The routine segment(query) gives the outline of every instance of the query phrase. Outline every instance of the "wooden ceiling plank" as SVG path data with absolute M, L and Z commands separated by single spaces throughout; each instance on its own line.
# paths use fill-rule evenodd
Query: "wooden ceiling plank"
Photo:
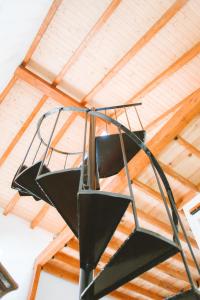
M 185 127 L 200 111 L 200 88 L 185 98 L 184 104 L 180 108 L 166 123 L 159 131 L 147 144 L 147 146 L 152 152 L 155 156 L 159 155 L 164 148 L 182 131 Z M 137 178 L 150 163 L 149 159 L 146 154 L 141 150 L 128 164 L 129 168 L 129 172 L 132 179 Z M 122 190 L 126 188 L 126 181 L 122 179 L 123 170 L 118 174 L 120 175 L 115 176 L 110 184 L 113 192 L 117 190 Z M 188 111 L 188 107 L 190 108 Z
M 162 29 L 175 15 L 186 3 L 189 0 L 177 0 L 161 17 L 140 39 L 138 41 L 114 66 L 104 77 L 101 81 L 97 83 L 93 89 L 82 99 L 82 103 L 85 103 L 90 101 L 94 95 L 112 79 L 130 60 Z
M 183 99 L 183 100 L 179 102 L 166 111 L 151 122 L 145 127 L 146 132 L 147 131 L 149 131 L 154 128 L 155 128 L 156 125 L 166 117 L 170 114 L 174 112 L 184 104 L 184 102 L 188 99 Z
M 2 165 L 10 154 L 18 142 L 19 140 L 27 129 L 36 115 L 40 110 L 42 106 L 43 106 L 47 99 L 47 96 L 43 96 L 34 109 L 23 124 L 22 126 L 13 139 L 0 158 L 0 166 L 2 166 Z
M 126 102 L 128 103 L 132 103 L 143 97 L 147 94 L 157 86 L 164 80 L 173 74 L 181 68 L 195 57 L 200 53 L 200 42 L 199 42 L 196 44 L 189 50 L 185 53 L 177 60 L 165 70 L 162 72 L 157 76 L 150 82 L 139 91 Z
M 4 209 L 3 213 L 5 216 L 9 214 L 15 206 L 19 200 L 20 198 L 19 194 L 17 192 L 11 199 L 8 203 Z
M 54 0 L 44 20 L 41 25 L 39 30 L 28 51 L 23 61 L 23 65 L 26 66 L 29 62 L 31 58 L 39 43 L 47 29 L 55 14 L 58 8 L 61 4 L 63 0 Z
M 82 53 L 89 44 L 93 38 L 100 30 L 116 9 L 119 5 L 121 2 L 121 0 L 113 0 L 110 4 L 106 9 L 102 15 L 83 40 L 68 61 L 60 72 L 56 77 L 53 83 L 53 84 L 57 85 L 62 79 L 66 73 L 77 60 L 81 55 Z
M 17 80 L 17 76 L 14 74 L 12 78 L 7 85 L 0 95 L 0 104 L 1 104 L 8 94 L 12 88 L 15 84 Z
M 172 177 L 180 183 L 187 187 L 195 192 L 199 192 L 199 190 L 197 186 L 189 180 L 184 177 L 180 174 L 178 174 L 175 170 L 174 172 L 173 168 L 168 165 L 165 164 L 160 161 L 159 162 L 159 163 L 162 168 L 164 172 Z
M 42 266 L 38 265 L 34 267 L 33 275 L 32 277 L 31 284 L 30 286 L 28 295 L 27 300 L 35 300 L 36 298 L 37 290 L 38 286 L 41 273 L 41 267 Z
M 40 224 L 40 223 L 47 213 L 50 208 L 50 205 L 46 203 L 45 203 L 38 213 L 31 222 L 30 227 L 33 229 Z
M 186 148 L 189 152 L 193 154 L 199 158 L 200 158 L 200 150 L 199 150 L 190 143 L 184 139 L 184 138 L 179 135 L 177 137 L 177 142 L 178 140 L 179 144 Z

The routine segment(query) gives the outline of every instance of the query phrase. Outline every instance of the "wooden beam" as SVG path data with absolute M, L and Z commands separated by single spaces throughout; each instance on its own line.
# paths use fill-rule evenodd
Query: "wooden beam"
M 34 267 L 33 275 L 32 277 L 31 284 L 30 286 L 28 295 L 27 300 L 35 300 L 36 298 L 37 290 L 38 286 L 41 273 L 41 267 L 42 266 L 38 265 Z
M 9 214 L 17 203 L 19 201 L 20 197 L 18 193 L 16 193 L 11 199 L 8 203 L 4 209 L 3 213 L 5 216 Z
M 17 77 L 14 73 L 14 75 L 5 88 L 0 95 L 0 104 L 1 104 L 8 94 L 12 88 L 15 84 L 17 80 Z
M 165 173 L 172 177 L 180 183 L 192 190 L 196 192 L 200 191 L 199 190 L 197 186 L 193 183 L 184 177 L 180 174 L 178 174 L 175 170 L 174 172 L 173 168 L 168 165 L 165 164 L 160 161 L 159 162 L 159 163 Z
M 200 150 L 199 150 L 190 143 L 184 139 L 184 138 L 179 135 L 177 137 L 177 142 L 178 140 L 179 144 L 186 148 L 188 151 L 199 158 L 200 158 Z
M 165 70 L 162 72 L 157 76 L 150 82 L 146 85 L 139 91 L 126 102 L 128 103 L 132 103 L 143 97 L 147 94 L 157 86 L 164 80 L 173 74 L 186 64 L 196 56 L 200 53 L 200 42 L 199 42 L 193 46 L 190 50 L 185 53 L 177 60 Z
M 58 8 L 62 2 L 62 0 L 54 0 L 44 20 L 41 25 L 39 30 L 28 51 L 24 59 L 23 64 L 25 66 L 28 64 L 31 58 L 39 43 L 47 29 L 55 14 Z
M 83 40 L 79 46 L 74 52 L 73 54 L 60 72 L 56 77 L 54 81 L 54 84 L 58 84 L 64 76 L 66 73 L 80 56 L 91 41 L 92 39 L 100 30 L 116 9 L 119 5 L 121 1 L 122 0 L 113 0 L 96 23 L 89 32 Z
M 45 203 L 38 213 L 31 222 L 30 226 L 33 230 L 36 226 L 40 225 L 39 224 L 47 213 L 50 207 L 50 205 L 46 203 Z
M 43 96 L 34 109 L 23 124 L 22 126 L 6 149 L 3 154 L 0 158 L 0 166 L 3 164 L 14 148 L 19 140 L 27 129 L 36 115 L 44 104 L 47 99 L 47 97 L 45 96 Z
M 17 77 L 23 80 L 34 87 L 38 89 L 50 98 L 52 98 L 64 106 L 73 106 L 82 108 L 85 107 L 70 96 L 64 93 L 58 89 L 48 82 L 41 78 L 39 76 L 28 70 L 22 66 L 21 66 L 19 67 L 18 67 L 15 73 Z
M 70 227 L 67 227 L 63 229 L 63 230 L 47 247 L 37 258 L 35 264 L 38 265 L 44 266 L 51 258 L 67 244 L 74 236 L 74 235 L 70 229 L 68 228 Z
M 152 152 L 157 157 L 161 152 L 184 128 L 200 111 L 200 88 L 186 98 L 185 99 L 184 103 L 181 107 L 170 119 L 152 139 L 147 143 L 147 146 Z M 141 150 L 129 163 L 129 172 L 132 179 L 137 178 L 142 172 L 150 163 L 149 159 L 146 154 Z M 121 177 L 123 174 L 123 169 L 118 175 L 114 177 L 110 185 L 113 192 L 117 190 L 122 190 L 126 188 L 126 181 L 121 179 Z
M 193 191 L 189 191 L 185 196 L 185 197 L 180 199 L 177 203 L 178 204 L 176 204 L 179 211 L 183 209 L 184 205 L 185 205 L 193 199 L 193 198 L 198 194 Z
M 130 60 L 162 29 L 174 16 L 182 7 L 186 4 L 187 0 L 177 0 L 161 17 L 133 46 L 114 66 L 104 77 L 101 81 L 97 83 L 95 87 L 82 99 L 82 103 L 85 103 L 91 100 L 94 95 L 113 78 Z

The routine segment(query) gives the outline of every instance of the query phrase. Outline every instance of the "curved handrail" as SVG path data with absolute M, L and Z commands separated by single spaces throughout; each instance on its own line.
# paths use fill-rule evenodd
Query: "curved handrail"
M 39 138 L 43 145 L 44 145 L 47 147 L 48 144 L 45 142 L 41 135 L 40 129 L 41 127 L 41 125 L 45 118 L 59 112 L 64 111 L 71 111 L 81 113 L 81 112 L 85 112 L 85 113 L 89 111 L 89 109 L 80 108 L 76 107 L 72 107 L 70 106 L 68 107 L 58 107 L 53 109 L 42 115 L 42 116 L 39 120 L 37 124 L 37 133 Z M 69 152 L 63 151 L 54 147 L 50 146 L 49 149 L 58 153 L 66 155 L 77 155 L 82 153 L 82 151 L 76 152 Z

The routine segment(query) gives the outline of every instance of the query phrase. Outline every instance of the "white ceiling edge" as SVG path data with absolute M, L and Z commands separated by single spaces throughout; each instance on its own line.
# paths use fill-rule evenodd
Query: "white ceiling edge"
M 4 89 L 12 77 L 18 65 L 20 65 L 24 58 L 44 19 L 53 1 L 54 0 L 5 0 L 0 0 L 0 39 L 1 43 L 0 52 L 0 93 Z

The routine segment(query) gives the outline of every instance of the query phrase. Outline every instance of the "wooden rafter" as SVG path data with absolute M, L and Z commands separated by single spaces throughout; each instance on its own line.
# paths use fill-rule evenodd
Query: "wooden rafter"
M 8 203 L 4 209 L 3 213 L 5 216 L 9 214 L 15 206 L 19 200 L 20 198 L 19 194 L 17 192 L 11 199 Z
M 33 229 L 40 224 L 40 223 L 47 213 L 50 207 L 50 205 L 46 203 L 45 203 L 38 213 L 31 222 L 31 223 L 30 227 Z
M 14 75 L 0 95 L 0 104 L 1 104 L 12 88 L 15 84 L 17 80 L 17 77 L 14 73 Z
M 15 73 L 17 77 L 23 80 L 39 90 L 43 93 L 50 98 L 52 98 L 64 106 L 72 106 L 84 108 L 82 107 L 85 107 L 70 96 L 64 93 L 58 89 L 50 83 L 49 83 L 35 74 L 29 70 L 22 66 L 21 66 L 19 67 L 18 67 Z
M 178 137 L 177 135 L 177 140 L 181 146 L 182 145 L 184 147 L 191 153 L 199 158 L 200 158 L 200 150 L 199 150 L 190 143 L 184 139 L 184 138 L 179 135 Z
M 24 59 L 23 64 L 24 66 L 28 64 L 31 58 L 31 57 L 36 49 L 39 43 L 48 27 L 54 16 L 58 8 L 62 2 L 64 0 L 54 0 L 43 22 L 42 23 L 40 28 L 27 53 Z
M 179 200 L 176 205 L 177 205 L 178 210 L 182 210 L 184 206 L 185 205 L 195 197 L 196 193 L 193 191 L 189 191 L 184 197 L 184 198 Z
M 56 84 L 61 81 L 65 74 L 80 56 L 85 49 L 91 41 L 93 37 L 97 34 L 105 23 L 110 17 L 116 9 L 120 3 L 122 1 L 120 0 L 113 0 L 107 8 L 99 19 L 86 36 L 83 40 L 79 46 L 74 52 L 73 54 L 60 72 L 56 77 L 54 81 L 54 84 Z
M 160 161 L 159 162 L 159 163 L 165 173 L 169 175 L 179 182 L 183 184 L 183 185 L 188 187 L 190 189 L 196 192 L 199 192 L 198 186 L 197 186 L 189 180 L 184 177 L 180 174 L 178 174 L 175 170 L 174 172 L 173 168 L 168 165 L 165 164 Z
M 29 292 L 28 295 L 27 300 L 35 300 L 38 287 L 40 277 L 41 273 L 41 269 L 42 269 L 40 265 L 36 265 L 38 266 L 34 266 L 33 274 L 32 277 L 31 284 L 29 288 Z
M 82 100 L 83 103 L 90 101 L 93 96 L 104 86 L 130 61 L 152 38 L 167 24 L 182 7 L 186 4 L 187 0 L 178 0 L 172 5 L 156 23 L 142 36 L 138 41 L 114 66 L 104 77 Z

